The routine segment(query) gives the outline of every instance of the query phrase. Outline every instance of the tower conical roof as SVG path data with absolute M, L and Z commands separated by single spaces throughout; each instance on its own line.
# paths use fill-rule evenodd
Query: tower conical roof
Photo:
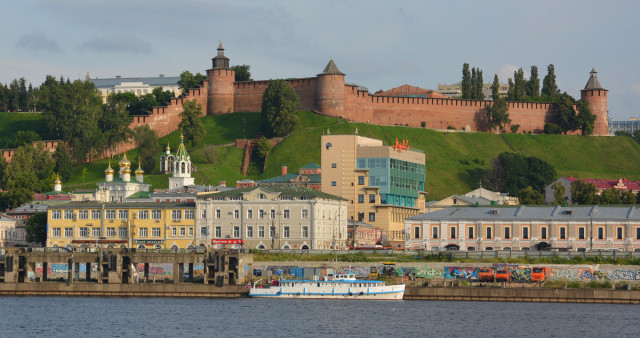
M 185 146 L 184 145 L 184 137 L 181 133 L 180 140 L 180 144 L 177 151 L 176 156 L 176 160 L 180 161 L 181 160 L 187 161 L 189 158 L 189 156 Z
M 318 75 L 346 75 L 340 71 L 335 63 L 331 57 L 329 62 L 323 71 L 323 72 Z
M 597 73 L 594 67 L 590 73 L 590 77 L 584 89 L 585 90 L 605 90 L 600 83 L 600 82 L 597 77 Z

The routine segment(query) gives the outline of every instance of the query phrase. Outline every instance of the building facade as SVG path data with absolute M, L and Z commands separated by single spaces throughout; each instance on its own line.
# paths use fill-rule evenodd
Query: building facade
M 259 186 L 270 186 L 275 185 L 288 186 L 295 185 L 320 191 L 321 189 L 321 167 L 315 163 L 310 163 L 299 168 L 299 174 L 289 173 L 286 165 L 281 165 L 281 175 L 274 177 L 255 182 Z
M 190 249 L 195 247 L 195 203 L 146 203 L 142 202 L 126 203 L 72 202 L 67 204 L 48 208 L 47 218 L 47 247 L 98 247 L 164 249 Z
M 26 236 L 26 230 L 25 223 L 13 217 L 2 214 L 0 214 L 0 248 L 3 248 L 17 246 L 22 246 L 27 245 Z
M 113 93 L 124 93 L 129 92 L 133 93 L 137 96 L 143 96 L 151 93 L 156 88 L 162 87 L 163 91 L 171 91 L 177 98 L 182 92 L 182 90 L 178 84 L 180 77 L 168 77 L 161 74 L 157 77 L 148 77 L 124 78 L 120 76 L 116 76 L 115 78 L 96 78 L 90 79 L 88 72 L 84 79 L 93 83 L 101 95 L 104 103 L 106 103 L 107 97 Z
M 348 219 L 358 221 L 363 221 L 380 228 L 385 232 L 385 241 L 399 245 L 404 241 L 404 226 L 403 219 L 424 212 L 425 200 L 424 184 L 425 180 L 425 155 L 420 151 L 410 149 L 406 141 L 402 143 L 398 142 L 393 146 L 384 146 L 381 140 L 354 135 L 323 135 L 321 141 L 322 191 L 348 200 Z
M 405 219 L 405 230 L 410 235 L 406 242 L 407 247 L 424 249 L 433 251 L 444 250 L 534 250 L 542 248 L 565 251 L 595 251 L 599 250 L 616 251 L 640 251 L 640 209 L 633 207 L 612 207 L 602 206 L 568 207 L 557 206 L 539 207 L 520 206 L 518 207 L 455 207 L 411 217 Z
M 564 197 L 569 205 L 573 204 L 571 184 L 576 181 L 582 181 L 588 184 L 592 184 L 595 186 L 597 195 L 601 194 L 603 190 L 610 189 L 620 191 L 628 191 L 634 194 L 638 194 L 640 191 L 640 181 L 630 181 L 623 178 L 619 178 L 615 180 L 597 179 L 588 178 L 586 179 L 582 179 L 569 176 L 567 177 L 562 177 L 545 186 L 545 204 L 551 204 L 555 202 L 555 196 L 554 198 L 555 189 L 552 187 L 557 183 L 561 184 L 565 190 Z
M 227 245 L 238 248 L 242 245 L 247 249 L 343 249 L 347 247 L 347 204 L 342 198 L 313 190 L 296 187 L 267 186 L 244 188 L 210 194 L 199 195 L 196 203 L 197 215 L 197 243 L 201 245 L 219 247 Z

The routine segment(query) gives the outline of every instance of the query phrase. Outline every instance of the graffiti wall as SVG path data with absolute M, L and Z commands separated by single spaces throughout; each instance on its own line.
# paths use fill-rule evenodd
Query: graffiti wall
M 456 279 L 477 280 L 478 278 L 478 272 L 479 268 L 475 267 L 444 267 L 444 279 Z

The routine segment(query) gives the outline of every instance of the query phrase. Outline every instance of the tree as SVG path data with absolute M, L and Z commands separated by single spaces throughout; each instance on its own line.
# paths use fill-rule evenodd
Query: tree
M 597 198 L 596 194 L 597 190 L 596 186 L 592 183 L 587 183 L 581 180 L 577 180 L 573 182 L 572 181 L 571 186 L 572 200 L 573 204 L 588 205 L 595 204 Z
M 552 189 L 554 190 L 554 204 L 557 205 L 562 205 L 566 202 L 567 198 L 565 195 L 566 194 L 566 190 L 563 184 L 559 182 L 557 182 L 552 185 Z
M 530 97 L 531 98 L 538 98 L 540 95 L 540 85 L 538 75 L 538 70 L 537 66 L 532 66 L 531 69 L 531 73 L 530 78 L 527 82 L 526 89 L 526 96 Z
M 548 67 L 548 73 L 543 80 L 543 84 L 541 92 L 541 96 L 547 101 L 555 102 L 555 98 L 560 94 L 560 90 L 558 88 L 556 84 L 556 77 L 554 67 L 551 63 Z
M 628 205 L 636 204 L 637 199 L 635 194 L 633 194 L 633 192 L 629 190 L 625 190 L 620 192 L 620 203 L 625 204 L 630 204 Z
M 231 69 L 235 71 L 235 81 L 253 81 L 251 78 L 250 65 L 235 65 L 237 66 L 232 66 Z
M 299 122 L 296 112 L 300 101 L 298 96 L 290 85 L 285 80 L 272 80 L 263 95 L 262 108 L 262 118 L 268 130 L 272 135 L 279 136 L 284 136 L 292 132 Z
M 262 136 L 262 138 L 258 141 L 257 148 L 257 154 L 263 159 L 265 159 L 272 147 L 270 142 L 266 137 Z
M 520 190 L 518 194 L 519 200 L 520 205 L 540 205 L 544 204 L 544 196 L 541 192 L 537 191 L 530 186 L 528 186 Z
M 495 73 L 493 83 L 491 88 L 492 92 L 492 98 L 494 101 L 498 99 L 500 97 L 499 92 L 500 85 L 498 77 L 497 73 L 496 75 Z
M 16 147 L 27 144 L 31 144 L 35 141 L 37 141 L 41 140 L 41 138 L 39 134 L 32 130 L 21 130 L 16 132 L 15 136 L 14 145 Z
M 603 189 L 598 199 L 599 200 L 599 204 L 603 205 L 612 204 L 620 204 L 620 201 L 618 193 L 613 189 Z
M 33 192 L 23 187 L 14 187 L 6 193 L 0 193 L 0 207 L 2 210 L 7 209 L 13 209 L 30 201 L 33 200 L 34 196 Z
M 552 165 L 545 161 L 533 156 L 529 156 L 519 153 L 504 152 L 498 155 L 498 161 L 494 161 L 494 166 L 500 166 L 499 171 L 495 168 L 489 169 L 491 170 L 504 173 L 498 179 L 502 180 L 497 185 L 504 188 L 504 191 L 513 196 L 517 196 L 520 190 L 530 186 L 537 191 L 542 191 L 545 185 L 556 178 L 556 172 Z
M 555 122 L 562 130 L 565 134 L 569 131 L 577 130 L 578 126 L 578 122 L 574 108 L 574 104 L 575 100 L 569 95 L 566 92 L 558 97 L 558 102 L 554 104 L 555 110 Z
M 32 243 L 37 243 L 42 246 L 46 243 L 47 236 L 46 232 L 47 216 L 47 212 L 37 212 L 30 217 L 26 224 L 26 241 Z
M 8 166 L 8 164 L 4 156 L 0 156 L 0 190 L 8 188 L 7 187 L 7 177 L 6 170 Z M 0 210 L 4 210 L 1 207 Z
M 54 165 L 54 172 L 58 173 L 63 181 L 68 181 L 70 178 L 73 164 L 70 156 L 64 143 L 59 143 L 53 155 Z
M 471 71 L 471 79 L 469 91 L 468 99 L 475 99 L 477 84 L 477 73 L 475 67 L 473 67 Z
M 103 112 L 98 124 L 103 136 L 105 149 L 111 149 L 120 143 L 128 141 L 133 136 L 133 132 L 129 127 L 133 119 L 130 112 L 127 108 L 135 104 L 138 99 L 133 93 L 115 93 L 108 95 L 106 103 L 103 108 Z
M 581 130 L 583 136 L 587 136 L 593 134 L 594 124 L 596 119 L 595 115 L 591 113 L 589 106 L 589 102 L 585 100 L 581 100 L 577 102 L 577 108 L 578 112 L 576 116 L 576 123 L 577 127 Z
M 498 96 L 498 99 L 494 99 L 493 105 L 488 105 L 485 107 L 486 113 L 486 119 L 488 124 L 491 131 L 496 127 L 496 133 L 504 129 L 511 121 L 509 118 L 508 107 L 507 102 L 503 99 Z
M 168 90 L 164 91 L 162 87 L 157 87 L 152 90 L 152 91 L 151 95 L 155 98 L 155 102 L 156 102 L 155 106 L 165 106 L 174 96 L 173 92 L 172 92 Z
M 514 79 L 513 96 L 512 100 L 515 101 L 521 101 L 525 98 L 526 94 L 526 81 L 524 78 L 524 73 L 521 67 L 518 70 L 514 72 Z
M 195 100 L 190 100 L 183 103 L 183 111 L 179 115 L 183 118 L 179 124 L 185 139 L 193 147 L 202 141 L 205 135 L 205 130 L 200 117 L 202 114 L 202 106 Z
M 507 101 L 515 101 L 515 85 L 512 79 L 510 77 L 508 80 Z
M 188 71 L 185 71 L 180 74 L 180 80 L 178 80 L 178 85 L 184 92 L 191 88 L 195 88 L 199 86 L 206 78 L 206 76 L 199 73 L 196 73 L 195 75 Z
M 475 94 L 474 98 L 478 100 L 484 100 L 483 83 L 483 75 L 482 70 L 478 69 L 476 73 L 476 78 L 477 76 L 476 83 Z
M 156 131 L 150 128 L 147 124 L 138 126 L 134 130 L 134 139 L 138 149 L 139 159 L 142 169 L 149 174 L 155 171 L 156 163 L 158 156 L 162 149 L 158 139 Z
M 469 66 L 468 62 L 463 64 L 463 69 L 462 73 L 463 75 L 461 84 L 462 98 L 463 99 L 468 99 L 470 98 L 471 86 L 471 75 L 469 70 Z
M 38 146 L 26 145 L 17 148 L 11 161 L 5 170 L 8 190 L 12 191 L 17 188 L 23 188 L 30 192 L 34 191 L 41 192 L 48 190 L 51 187 L 48 181 L 53 173 L 54 163 L 48 151 L 40 143 Z

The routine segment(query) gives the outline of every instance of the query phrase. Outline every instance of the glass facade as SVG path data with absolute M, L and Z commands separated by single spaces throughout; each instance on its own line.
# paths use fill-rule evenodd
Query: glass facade
M 414 163 L 392 158 L 358 158 L 356 165 L 357 169 L 369 169 L 369 186 L 380 187 L 380 203 L 385 204 L 412 207 L 416 207 L 416 201 L 419 195 L 419 191 L 424 191 L 425 164 Z

